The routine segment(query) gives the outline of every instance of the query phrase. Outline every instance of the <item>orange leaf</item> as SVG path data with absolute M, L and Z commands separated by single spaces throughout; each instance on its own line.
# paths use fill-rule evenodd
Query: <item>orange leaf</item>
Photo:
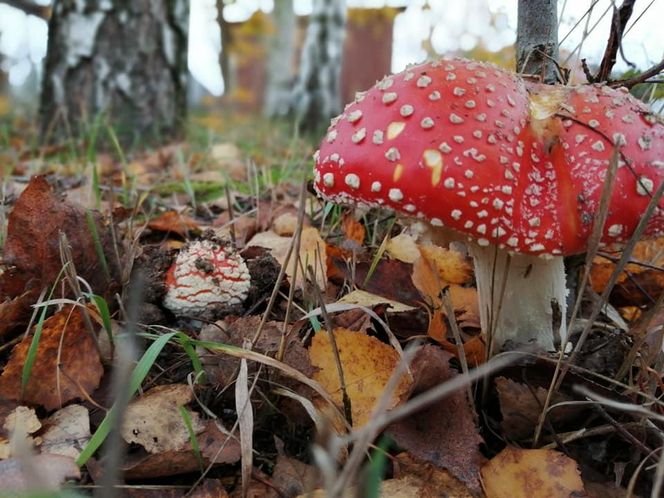
M 68 401 L 84 397 L 98 387 L 103 371 L 98 351 L 92 337 L 86 327 L 81 308 L 69 306 L 62 309 L 44 322 L 36 357 L 29 381 L 21 397 L 21 375 L 33 336 L 28 336 L 15 346 L 0 378 L 0 395 L 12 400 L 21 400 L 25 403 L 44 406 L 48 410 L 61 407 Z
M 348 214 L 345 214 L 342 221 L 342 229 L 345 236 L 347 240 L 353 241 L 361 246 L 363 244 L 366 232 L 365 227 L 361 223 L 354 219 L 352 215 Z
M 472 267 L 464 256 L 459 252 L 433 245 L 419 245 L 420 253 L 424 255 L 438 272 L 439 277 L 441 281 L 453 284 L 466 284 L 470 282 L 472 278 Z
M 147 226 L 154 231 L 169 232 L 185 237 L 190 232 L 200 231 L 200 228 L 196 221 L 189 217 L 181 214 L 175 211 L 167 211 L 149 222 Z

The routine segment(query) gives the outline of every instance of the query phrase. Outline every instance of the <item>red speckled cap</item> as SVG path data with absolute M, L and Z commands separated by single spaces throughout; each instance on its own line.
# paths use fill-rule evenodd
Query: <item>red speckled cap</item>
M 481 245 L 496 244 L 511 251 L 545 255 L 561 255 L 584 252 L 599 205 L 604 180 L 615 146 L 620 150 L 620 162 L 603 241 L 624 241 L 633 231 L 652 194 L 664 176 L 664 126 L 642 103 L 625 92 L 602 86 L 556 86 L 528 84 L 514 74 L 488 64 L 454 58 L 418 65 L 382 80 L 346 107 L 343 114 L 333 120 L 315 158 L 315 189 L 329 201 L 384 207 L 429 220 L 433 226 L 445 226 L 474 238 Z M 664 233 L 661 203 L 645 232 L 652 236 Z

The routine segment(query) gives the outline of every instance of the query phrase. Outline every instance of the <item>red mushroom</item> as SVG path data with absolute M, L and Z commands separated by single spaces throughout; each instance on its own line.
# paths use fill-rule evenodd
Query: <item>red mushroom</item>
M 198 315 L 211 316 L 242 304 L 247 297 L 250 286 L 250 276 L 246 264 L 238 254 L 217 241 L 204 239 L 187 244 L 179 253 L 166 275 L 166 286 L 167 290 L 163 305 L 177 316 L 187 316 Z
M 475 261 L 482 325 L 497 352 L 508 340 L 518 344 L 535 343 L 549 351 L 565 337 L 566 294 L 563 256 L 585 251 L 599 205 L 603 183 L 615 146 L 619 149 L 621 159 L 603 241 L 620 242 L 630 237 L 654 190 L 664 176 L 664 127 L 645 105 L 625 92 L 602 86 L 554 86 L 525 83 L 520 77 L 488 64 L 461 59 L 452 59 L 418 65 L 385 78 L 347 107 L 342 115 L 334 119 L 315 157 L 315 189 L 328 201 L 390 208 L 469 237 L 469 249 Z M 661 203 L 647 229 L 648 236 L 664 233 Z

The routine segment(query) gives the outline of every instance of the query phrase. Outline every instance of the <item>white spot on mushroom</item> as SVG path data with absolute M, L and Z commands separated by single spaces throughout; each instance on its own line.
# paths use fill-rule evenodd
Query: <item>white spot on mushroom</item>
M 383 94 L 382 98 L 382 102 L 385 104 L 390 104 L 397 100 L 397 93 L 393 92 L 388 92 Z
M 638 143 L 641 149 L 645 151 L 650 149 L 652 140 L 652 138 L 644 135 L 640 137 L 639 136 Z
M 376 85 L 377 88 L 381 90 L 386 90 L 392 86 L 393 84 L 393 79 L 390 77 L 386 77 Z
M 460 116 L 454 113 L 451 113 L 449 117 L 450 122 L 454 124 L 462 124 L 464 121 L 464 119 Z
M 446 142 L 442 142 L 439 148 L 440 151 L 446 154 L 449 154 L 452 150 L 452 149 Z
M 652 193 L 654 188 L 654 184 L 653 180 L 645 176 L 642 176 L 637 179 L 636 186 L 637 193 L 642 196 L 646 196 Z
M 346 184 L 347 185 L 353 189 L 359 189 L 360 185 L 360 179 L 358 175 L 353 173 L 350 173 L 345 176 L 345 180 L 344 180 Z
M 481 234 L 485 234 L 487 228 L 485 224 L 481 224 L 477 226 L 476 231 Z
M 397 148 L 395 147 L 390 147 L 385 154 L 386 159 L 387 159 L 392 162 L 399 160 L 401 156 Z
M 335 162 L 339 162 L 340 158 L 340 157 L 339 153 L 332 153 L 329 157 L 330 161 Z
M 374 192 L 380 192 L 382 187 L 381 183 L 378 181 L 373 181 L 371 185 L 371 191 Z
M 500 210 L 502 209 L 504 205 L 504 201 L 500 200 L 502 199 L 495 198 L 492 204 L 495 210 Z
M 366 135 L 366 128 L 363 127 L 356 131 L 351 137 L 352 142 L 356 144 L 360 143 L 361 142 L 365 139 Z
M 626 123 L 630 124 L 634 122 L 634 116 L 629 114 L 625 114 L 621 119 L 624 123 Z
M 330 188 L 334 186 L 334 174 L 330 172 L 323 174 L 323 182 L 326 187 L 330 187 Z
M 394 202 L 398 202 L 402 200 L 403 198 L 403 194 L 401 190 L 397 188 L 391 188 L 389 191 L 388 196 L 390 200 Z
M 449 177 L 445 179 L 443 183 L 444 187 L 448 189 L 453 189 L 455 186 L 455 179 L 451 177 Z
M 458 209 L 455 209 L 451 211 L 451 217 L 455 220 L 457 221 L 461 219 L 462 213 L 462 211 Z
M 407 204 L 404 206 L 404 210 L 411 213 L 416 211 L 417 207 L 413 204 Z
M 456 74 L 452 72 L 451 72 L 446 75 L 446 80 L 448 81 L 452 81 L 456 79 Z
M 544 245 L 540 243 L 535 243 L 537 244 L 533 244 L 530 246 L 530 250 L 533 252 L 537 252 L 545 250 L 545 246 Z
M 513 236 L 506 241 L 506 243 L 511 247 L 517 247 L 519 242 L 517 237 Z
M 372 138 L 372 142 L 377 145 L 383 144 L 384 140 L 384 132 L 381 130 L 375 130 L 373 133 Z
M 477 213 L 477 217 L 481 219 L 484 218 L 488 217 L 488 213 L 486 210 L 482 210 Z
M 623 227 L 621 224 L 613 224 L 608 228 L 608 232 L 609 236 L 613 237 L 617 237 L 622 233 Z
M 466 92 L 466 90 L 464 88 L 460 87 L 455 87 L 453 90 L 453 95 L 458 96 L 463 96 Z
M 426 117 L 422 119 L 421 123 L 420 123 L 422 128 L 427 129 L 429 129 L 433 127 L 434 125 L 434 121 L 433 119 L 429 117 Z
M 493 134 L 489 134 L 487 138 L 487 142 L 490 144 L 495 144 L 497 143 L 497 139 L 495 135 Z
M 409 104 L 406 104 L 400 107 L 400 115 L 404 117 L 407 117 L 413 114 L 414 110 L 413 106 Z
M 509 169 L 505 169 L 504 174 L 504 178 L 508 180 L 512 180 L 514 179 L 514 175 L 513 174 Z
M 605 150 L 605 148 L 604 143 L 600 140 L 598 140 L 592 144 L 591 148 L 596 151 L 601 152 Z
M 429 76 L 423 75 L 419 78 L 418 77 L 417 83 L 416 83 L 419 88 L 426 88 L 432 81 L 432 80 Z
M 460 144 L 464 142 L 464 137 L 460 135 L 456 135 L 452 137 L 455 142 Z
M 503 185 L 505 186 L 501 186 L 501 190 L 504 194 L 508 195 L 511 195 L 512 193 L 512 187 L 508 185 Z
M 495 92 L 496 88 L 493 84 L 490 83 L 485 86 L 487 87 L 485 87 L 488 92 Z
M 575 137 L 575 141 L 576 145 L 578 145 L 582 143 L 587 137 L 587 135 L 583 134 L 577 134 Z
M 471 229 L 473 226 L 473 222 L 469 220 L 464 223 L 464 228 L 467 229 Z
M 469 169 L 464 172 L 464 176 L 469 179 L 473 178 L 474 174 L 475 173 L 471 170 Z
M 515 107 L 516 105 L 516 103 L 514 99 L 509 95 L 507 95 L 507 100 L 510 106 Z
M 410 72 L 406 72 L 405 77 L 404 75 L 404 80 L 406 81 L 410 81 L 415 75 L 414 73 Z
M 356 122 L 361 119 L 362 115 L 362 111 L 358 109 L 356 109 L 349 113 L 347 117 L 347 121 L 352 123 Z
M 541 223 L 541 219 L 538 217 L 533 217 L 528 220 L 528 222 L 529 226 L 534 227 L 539 227 Z
M 614 145 L 620 147 L 626 145 L 626 139 L 624 134 L 616 132 L 612 135 Z
M 588 125 L 593 128 L 597 128 L 600 124 L 598 120 L 592 119 L 590 121 L 589 119 Z
M 485 122 L 487 118 L 487 116 L 485 113 L 481 113 L 477 115 L 476 114 L 475 119 L 479 122 Z
M 503 236 L 506 235 L 507 232 L 501 227 L 495 227 L 492 231 L 492 235 L 494 238 L 498 238 Z
M 480 130 L 474 130 L 472 134 L 475 138 L 480 139 L 482 138 L 482 131 Z
M 435 227 L 439 227 L 443 226 L 443 222 L 438 218 L 433 218 L 430 220 L 430 224 Z
M 337 130 L 335 129 L 336 130 L 332 130 L 327 134 L 326 139 L 328 143 L 333 143 L 337 136 Z
M 431 92 L 428 97 L 430 99 L 428 100 L 435 101 L 440 100 L 441 96 L 440 92 L 436 90 L 436 91 Z

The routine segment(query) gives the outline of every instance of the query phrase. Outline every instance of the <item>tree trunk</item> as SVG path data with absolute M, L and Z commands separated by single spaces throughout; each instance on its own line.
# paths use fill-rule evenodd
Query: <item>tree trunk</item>
M 49 36 L 40 112 L 42 137 L 44 141 L 52 142 L 68 138 L 77 138 L 86 133 L 98 118 L 103 118 L 113 129 L 123 146 L 170 139 L 181 135 L 186 108 L 188 0 L 55 0 L 49 26 Z
M 341 111 L 340 79 L 346 19 L 346 7 L 345 0 L 314 0 L 305 41 L 303 46 L 299 73 L 292 96 L 292 108 L 301 130 L 315 133 L 328 124 L 329 119 Z
M 287 115 L 290 108 L 291 91 L 294 77 L 293 70 L 293 61 L 296 26 L 296 18 L 293 8 L 292 0 L 275 0 L 272 21 L 275 30 L 272 36 L 268 38 L 270 45 L 268 65 L 268 73 L 264 109 L 264 114 L 269 117 L 278 117 Z
M 519 0 L 518 7 L 518 17 L 516 51 L 516 65 L 518 73 L 540 76 L 542 81 L 548 83 L 555 83 L 557 79 L 558 39 L 557 0 Z
M 232 40 L 230 28 L 223 14 L 224 4 L 224 0 L 217 0 L 216 4 L 217 14 L 217 23 L 220 29 L 221 47 L 219 54 L 219 63 L 224 84 L 224 94 L 229 95 L 232 87 L 230 74 L 231 74 L 230 68 L 229 47 L 231 46 Z

